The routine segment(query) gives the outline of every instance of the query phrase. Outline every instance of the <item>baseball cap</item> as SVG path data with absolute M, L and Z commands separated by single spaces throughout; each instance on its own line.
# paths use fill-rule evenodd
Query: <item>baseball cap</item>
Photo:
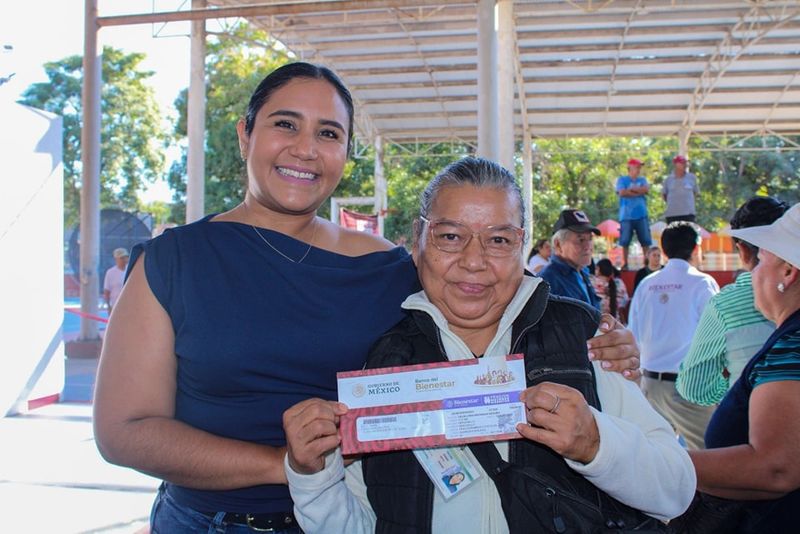
M 112 254 L 115 259 L 117 258 L 128 257 L 129 255 L 128 250 L 124 248 L 116 248 L 113 252 Z
M 688 161 L 686 157 L 682 155 L 676 155 L 672 160 L 673 163 L 684 163 L 684 165 Z
M 635 158 L 632 158 L 628 160 L 627 165 L 629 166 L 633 165 L 638 166 L 642 166 L 643 164 L 644 163 L 640 160 Z
M 782 216 L 770 225 L 749 227 L 730 231 L 731 235 L 772 253 L 796 267 L 800 269 L 800 203 L 793 206 Z
M 565 228 L 578 233 L 582 233 L 591 232 L 597 235 L 601 234 L 600 230 L 596 227 L 592 225 L 588 217 L 583 211 L 575 209 L 566 209 L 561 211 L 559 217 L 554 226 L 554 233 Z

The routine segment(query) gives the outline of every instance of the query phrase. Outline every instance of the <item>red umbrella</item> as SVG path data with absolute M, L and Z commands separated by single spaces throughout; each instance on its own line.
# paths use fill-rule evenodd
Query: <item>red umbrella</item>
M 612 219 L 607 219 L 598 224 L 597 227 L 600 231 L 602 236 L 614 238 L 618 238 L 620 234 L 620 223 Z

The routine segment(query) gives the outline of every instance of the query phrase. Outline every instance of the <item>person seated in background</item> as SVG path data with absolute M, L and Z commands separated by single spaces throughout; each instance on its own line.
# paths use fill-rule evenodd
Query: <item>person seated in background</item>
M 612 315 L 615 319 L 620 319 L 623 308 L 628 304 L 629 298 L 624 282 L 620 278 L 620 271 L 616 269 L 609 259 L 603 258 L 597 262 L 596 268 L 596 272 L 593 278 L 593 285 L 596 293 L 601 299 L 601 305 L 600 312 Z
M 635 293 L 636 289 L 642 280 L 654 272 L 662 268 L 661 262 L 662 258 L 661 251 L 658 246 L 650 246 L 646 252 L 645 265 L 640 269 L 636 273 L 634 281 L 633 292 L 631 293 Z
M 693 403 L 705 406 L 719 404 L 731 385 L 737 381 L 742 370 L 752 356 L 774 330 L 775 325 L 765 318 L 761 312 L 755 308 L 751 272 L 758 263 L 758 247 L 740 239 L 732 238 L 745 271 L 736 278 L 735 283 L 728 285 L 710 299 L 703 312 L 688 353 L 681 364 L 676 383 L 677 392 L 685 399 Z M 788 204 L 770 197 L 753 197 L 743 204 L 735 213 L 730 221 L 731 229 L 737 229 L 767 225 L 778 219 L 789 208 Z
M 600 235 L 600 230 L 592 225 L 588 217 L 583 211 L 574 209 L 566 209 L 561 211 L 560 215 L 554 226 L 554 233 L 552 237 L 553 254 L 549 265 L 540 272 L 540 276 L 548 282 L 552 294 L 571 297 L 585 302 L 600 310 L 600 300 L 592 285 L 588 268 L 592 262 L 593 244 L 593 235 Z
M 685 451 L 679 446 L 669 425 L 648 404 L 635 384 L 590 362 L 584 341 L 596 331 L 601 316 L 595 308 L 577 300 L 552 296 L 544 279 L 525 274 L 522 248 L 524 211 L 521 192 L 512 174 L 494 162 L 467 157 L 446 167 L 423 192 L 412 253 L 424 290 L 409 297 L 402 305 L 410 314 L 382 337 L 369 353 L 368 368 L 481 358 L 502 358 L 515 351 L 524 354 L 528 388 L 520 396 L 526 407 L 528 424 L 517 425 L 521 439 L 456 447 L 480 473 L 469 487 L 453 496 L 440 494 L 411 450 L 366 455 L 345 469 L 337 432 L 337 419 L 346 412 L 346 405 L 317 399 L 305 401 L 285 412 L 284 421 L 287 437 L 286 471 L 298 521 L 306 533 L 417 532 L 511 533 L 552 531 L 554 525 L 566 532 L 625 527 L 656 532 L 665 528 L 661 522 L 683 512 L 694 494 L 694 473 Z M 546 486 L 537 485 L 536 478 L 548 480 Z
M 675 522 L 674 531 L 684 533 L 722 534 L 732 532 L 747 534 L 753 533 L 786 534 L 797 532 L 800 506 L 800 371 L 800 204 L 795 204 L 781 218 L 769 225 L 731 230 L 731 236 L 759 248 L 759 263 L 751 270 L 755 305 L 766 318 L 776 324 L 777 328 L 750 360 L 713 415 L 705 436 L 706 450 L 689 452 L 697 472 L 699 493 L 689 511 Z
M 527 267 L 530 272 L 537 274 L 550 263 L 551 250 L 551 246 L 548 239 L 539 239 L 532 249 L 528 259 Z

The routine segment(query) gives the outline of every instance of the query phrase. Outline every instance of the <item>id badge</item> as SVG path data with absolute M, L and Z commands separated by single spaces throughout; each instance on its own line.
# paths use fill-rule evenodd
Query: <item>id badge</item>
M 434 485 L 446 501 L 460 493 L 481 476 L 479 469 L 473 463 L 463 448 L 459 447 L 444 447 L 440 448 L 417 449 L 413 451 L 417 459 Z

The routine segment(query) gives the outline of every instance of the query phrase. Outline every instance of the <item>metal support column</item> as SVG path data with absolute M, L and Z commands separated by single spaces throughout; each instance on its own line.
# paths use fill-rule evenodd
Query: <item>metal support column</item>
M 81 310 L 84 314 L 97 315 L 98 311 L 99 292 L 100 206 L 100 162 L 101 116 L 102 56 L 102 48 L 99 44 L 99 35 L 97 0 L 85 0 L 85 17 L 82 102 L 83 126 L 81 136 L 81 166 L 80 229 L 80 292 Z M 97 322 L 81 316 L 80 340 L 91 341 L 99 339 Z
M 532 140 L 531 135 L 526 127 L 523 133 L 523 149 L 522 154 L 523 176 L 522 184 L 523 196 L 523 200 L 525 211 L 524 229 L 526 233 L 527 240 L 523 248 L 526 259 L 533 245 L 534 238 L 533 233 L 533 229 L 532 170 L 533 159 Z
M 688 157 L 688 145 L 690 134 L 691 133 L 689 129 L 684 127 L 679 130 L 679 147 L 678 154 Z
M 497 0 L 497 19 L 498 57 L 497 68 L 498 100 L 498 161 L 513 173 L 515 169 L 515 132 L 514 87 L 516 44 L 513 12 L 514 8 L 513 0 Z
M 478 155 L 495 161 L 499 160 L 498 93 L 498 86 L 496 74 L 497 60 L 497 36 L 495 6 L 495 0 L 478 0 L 477 8 L 478 32 Z
M 375 158 L 374 166 L 375 202 L 375 211 L 377 214 L 377 218 L 379 235 L 384 236 L 384 223 L 387 207 L 387 186 L 384 169 L 384 150 L 382 140 L 382 136 L 378 135 L 374 138 Z
M 205 20 L 193 20 L 191 24 L 190 71 L 187 109 L 187 129 L 188 137 L 187 170 L 186 223 L 192 222 L 204 217 L 204 203 L 205 177 L 204 173 L 205 157 L 205 113 L 206 109 L 205 90 L 205 67 L 206 41 Z M 206 7 L 206 0 L 192 0 L 192 9 L 202 9 Z

